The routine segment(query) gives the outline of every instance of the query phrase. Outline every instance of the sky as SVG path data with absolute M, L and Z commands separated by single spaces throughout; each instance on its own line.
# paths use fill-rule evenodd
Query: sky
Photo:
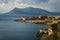
M 15 7 L 19 8 L 32 7 L 39 8 L 47 10 L 51 12 L 60 12 L 60 0 L 0 0 L 0 13 L 3 13 L 8 12 L 15 8 Z

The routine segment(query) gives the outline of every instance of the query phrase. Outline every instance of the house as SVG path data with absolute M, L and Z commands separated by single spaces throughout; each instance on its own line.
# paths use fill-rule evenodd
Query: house
M 25 21 L 26 19 L 26 17 L 24 15 L 21 19 L 23 20 L 21 21 Z

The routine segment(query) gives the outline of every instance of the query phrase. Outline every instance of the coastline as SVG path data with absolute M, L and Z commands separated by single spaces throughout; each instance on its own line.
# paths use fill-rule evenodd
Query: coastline
M 59 24 L 52 24 L 49 28 L 45 29 L 44 28 L 39 30 L 36 35 L 35 40 L 60 40 L 60 22 L 57 23 Z

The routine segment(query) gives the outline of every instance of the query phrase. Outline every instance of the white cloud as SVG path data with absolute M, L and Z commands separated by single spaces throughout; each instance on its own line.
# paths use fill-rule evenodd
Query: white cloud
M 44 9 L 51 11 L 58 11 L 56 12 L 60 11 L 60 3 L 59 5 L 60 1 L 60 0 L 0 0 L 0 12 L 7 12 L 11 10 L 16 7 L 22 8 L 29 7 L 29 6 L 36 7 Z
M 38 7 L 40 8 L 48 10 L 52 12 L 60 12 L 60 0 L 50 0 L 46 3 L 42 3 L 34 5 Z
M 3 12 L 7 12 L 14 8 L 15 7 L 11 4 L 6 4 L 2 3 L 4 4 L 0 4 L 0 10 Z

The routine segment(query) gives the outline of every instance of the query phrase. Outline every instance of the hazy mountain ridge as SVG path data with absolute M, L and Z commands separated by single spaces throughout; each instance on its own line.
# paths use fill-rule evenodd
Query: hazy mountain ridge
M 35 14 L 38 15 L 40 14 L 41 15 L 48 13 L 50 13 L 50 12 L 42 9 L 30 7 L 28 7 L 23 9 L 19 8 L 14 8 L 14 9 L 7 13 L 4 14 L 6 15 L 10 15 L 21 14 L 28 15 L 26 14 L 31 15 L 33 14 L 34 16 Z
M 2 14 L 0 15 L 0 19 L 2 19 L 9 18 L 7 19 L 12 18 L 14 19 L 15 17 L 15 19 L 18 18 L 19 18 L 23 16 L 34 16 L 45 15 L 45 16 L 50 15 L 48 16 L 54 15 L 54 12 L 50 12 L 43 9 L 36 8 L 30 7 L 28 7 L 23 9 L 19 8 L 14 8 L 14 9 L 7 13 Z M 56 13 L 55 13 L 56 15 L 58 14 Z M 60 14 L 60 13 L 59 12 L 59 14 Z

